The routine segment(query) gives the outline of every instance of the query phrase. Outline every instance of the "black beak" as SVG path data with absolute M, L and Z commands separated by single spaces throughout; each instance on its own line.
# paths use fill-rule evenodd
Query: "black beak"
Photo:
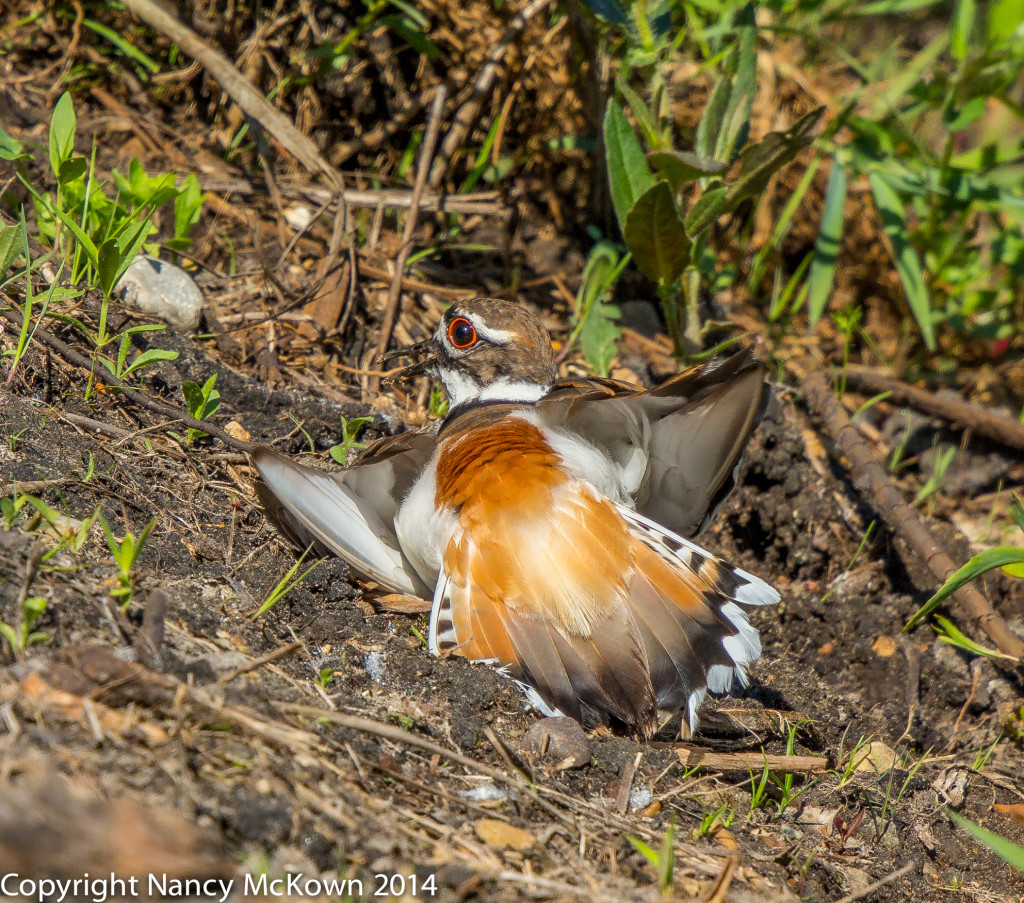
M 431 338 L 411 345 L 387 352 L 378 359 L 377 364 L 379 365 L 399 357 L 415 358 L 409 365 L 400 369 L 385 380 L 386 383 L 408 379 L 431 372 L 436 363 L 439 349 L 435 340 Z

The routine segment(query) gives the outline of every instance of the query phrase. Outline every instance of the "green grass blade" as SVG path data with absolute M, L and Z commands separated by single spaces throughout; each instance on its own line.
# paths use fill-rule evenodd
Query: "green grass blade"
M 882 220 L 883 226 L 892 246 L 895 264 L 903 285 L 911 311 L 915 318 L 928 349 L 933 351 L 936 346 L 930 296 L 925 283 L 920 261 L 910 241 L 910 235 L 903 203 L 898 194 L 884 175 L 877 171 L 869 173 L 869 181 L 874 199 Z
M 945 809 L 946 813 L 952 820 L 1020 872 L 1024 872 L 1024 849 L 1003 837 L 980 826 L 961 816 L 950 809 Z
M 812 331 L 824 313 L 833 287 L 836 263 L 843 232 L 843 218 L 847 187 L 846 171 L 837 159 L 833 160 L 827 184 L 820 230 L 815 245 L 808 283 L 809 326 Z
M 1005 546 L 987 550 L 973 557 L 950 577 L 938 592 L 917 611 L 906 624 L 904 631 L 908 631 L 930 614 L 951 595 L 964 586 L 988 571 L 1008 565 L 1024 563 L 1024 548 Z

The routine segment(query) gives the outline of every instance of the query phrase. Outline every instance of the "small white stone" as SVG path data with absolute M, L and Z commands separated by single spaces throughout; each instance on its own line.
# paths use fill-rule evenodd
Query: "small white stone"
M 651 790 L 647 787 L 637 786 L 631 790 L 629 801 L 629 807 L 636 809 L 645 809 L 651 804 L 653 797 Z
M 377 684 L 383 683 L 387 668 L 384 653 L 375 650 L 370 652 L 365 656 L 364 663 L 364 669 L 372 681 Z
M 129 266 L 119 283 L 117 291 L 125 305 L 164 320 L 177 331 L 194 332 L 199 328 L 204 304 L 203 296 L 192 279 L 184 270 L 170 263 L 140 254 Z

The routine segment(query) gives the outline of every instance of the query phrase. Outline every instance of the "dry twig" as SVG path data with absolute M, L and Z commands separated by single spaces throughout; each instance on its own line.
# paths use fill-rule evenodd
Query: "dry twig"
M 374 358 L 380 358 L 387 350 L 398 317 L 404 271 L 411 250 L 419 213 L 419 204 L 426 182 L 427 175 L 436 145 L 447 92 L 442 85 L 435 95 L 421 149 L 412 196 L 403 231 L 401 246 L 395 262 L 395 269 Z M 366 386 L 367 392 L 371 397 L 379 390 L 380 376 L 369 376 Z
M 873 393 L 891 393 L 889 401 L 910 406 L 927 413 L 957 424 L 994 441 L 1013 448 L 1024 449 L 1024 423 L 992 413 L 977 405 L 944 397 L 880 374 L 867 367 L 849 366 L 846 371 L 847 386 Z

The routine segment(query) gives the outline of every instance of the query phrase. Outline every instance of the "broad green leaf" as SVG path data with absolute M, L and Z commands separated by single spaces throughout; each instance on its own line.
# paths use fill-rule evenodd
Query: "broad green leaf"
M 654 185 L 654 178 L 647 163 L 641 146 L 632 127 L 621 108 L 613 99 L 609 99 L 604 120 L 604 139 L 610 191 L 620 228 L 625 232 L 627 218 L 638 198 Z
M 686 216 L 685 229 L 687 236 L 694 238 L 713 224 L 724 211 L 728 188 L 720 185 L 705 192 L 692 207 Z
M 121 261 L 121 253 L 115 238 L 108 238 L 99 248 L 96 268 L 101 288 L 105 296 L 109 296 L 112 292 L 118 278 Z
M 695 134 L 694 147 L 695 153 L 702 158 L 713 159 L 714 153 L 726 108 L 729 101 L 732 85 L 731 80 L 724 76 L 719 78 L 710 96 Z
M 681 275 L 689 260 L 690 246 L 683 222 L 676 208 L 672 189 L 667 181 L 659 180 L 638 199 L 627 217 L 624 233 L 625 242 L 640 270 L 652 280 L 664 284 L 672 283 Z
M 815 245 L 808 283 L 808 313 L 810 329 L 814 329 L 824 312 L 833 286 L 836 262 L 843 232 L 843 217 L 847 187 L 846 171 L 837 159 L 833 159 L 826 190 L 820 230 Z
M 24 152 L 22 143 L 9 134 L 0 125 L 0 159 L 12 162 L 22 156 Z
M 619 307 L 606 302 L 598 301 L 592 306 L 589 314 L 582 324 L 579 335 L 580 345 L 586 359 L 598 375 L 606 376 L 617 351 L 617 344 L 622 334 L 616 322 L 620 317 Z
M 758 143 L 745 149 L 742 155 L 741 171 L 737 179 L 728 185 L 726 208 L 732 210 L 745 199 L 754 196 L 762 191 L 773 174 L 793 160 L 800 152 L 811 144 L 814 138 L 813 134 L 825 108 L 820 107 L 802 116 L 790 129 L 783 132 L 771 132 Z
M 660 856 L 659 852 L 655 850 L 643 841 L 630 835 L 626 835 L 626 838 L 633 847 L 653 866 L 657 868 L 660 861 Z
M 957 0 L 952 21 L 950 40 L 950 48 L 952 57 L 959 61 L 965 60 L 969 51 L 969 44 L 976 12 L 975 0 Z
M 684 184 L 705 175 L 715 175 L 728 168 L 728 164 L 687 152 L 668 150 L 647 154 L 647 161 L 666 178 L 675 192 Z
M 52 171 L 56 177 L 59 173 L 61 164 L 72 156 L 74 149 L 74 141 L 76 129 L 76 118 L 70 93 L 66 91 L 59 99 L 54 109 L 51 119 L 49 135 L 49 158 Z
M 178 352 L 161 349 L 148 349 L 137 356 L 128 368 L 123 371 L 122 375 L 128 375 L 144 367 L 156 362 L 163 361 L 172 361 L 178 359 Z
M 928 616 L 951 595 L 964 586 L 988 571 L 1006 566 L 1024 563 L 1024 548 L 1018 547 L 1003 546 L 989 549 L 973 557 L 947 580 L 940 590 L 919 609 L 910 619 L 903 630 L 907 631 L 911 629 L 924 618 Z
M 924 279 L 920 262 L 911 242 L 903 202 L 884 174 L 878 171 L 869 173 L 869 184 L 885 230 L 892 247 L 896 267 L 902 281 L 909 305 L 929 350 L 935 350 L 935 336 L 930 297 Z
M 584 4 L 597 17 L 612 24 L 623 26 L 628 26 L 631 22 L 628 9 L 621 0 L 584 0 Z
M 989 40 L 995 42 L 1009 37 L 1019 30 L 1024 22 L 1024 0 L 995 0 L 989 8 L 988 27 Z
M 193 381 L 183 381 L 182 386 L 182 392 L 186 402 L 187 409 L 192 417 L 199 419 L 205 401 L 201 387 Z
M 1003 837 L 980 826 L 949 809 L 945 809 L 946 814 L 957 824 L 984 844 L 1018 871 L 1024 872 L 1024 848 L 1017 845 Z
M 60 164 L 59 169 L 56 175 L 58 183 L 62 186 L 65 186 L 80 179 L 88 171 L 88 162 L 83 156 L 74 156 Z
M 619 77 L 616 81 L 616 87 L 632 111 L 641 132 L 648 145 L 658 150 L 664 145 L 654 115 L 642 97 L 627 84 L 623 78 Z
M 0 226 L 0 278 L 2 278 L 21 250 L 22 243 L 21 238 L 22 225 L 6 225 Z
M 756 91 L 756 32 L 755 9 L 753 3 L 748 3 L 738 13 L 736 26 L 739 36 L 739 44 L 735 75 L 732 82 L 728 103 L 724 112 L 720 129 L 717 136 L 713 158 L 731 163 L 746 142 L 751 111 Z

